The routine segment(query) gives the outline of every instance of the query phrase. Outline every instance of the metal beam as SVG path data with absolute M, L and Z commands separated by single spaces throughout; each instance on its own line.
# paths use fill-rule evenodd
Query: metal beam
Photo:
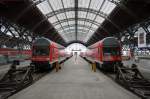
M 30 5 L 29 5 L 24 9 L 23 10 L 15 19 L 16 22 L 28 11 L 33 7 L 36 5 L 37 5 L 47 0 L 33 0 L 33 3 L 32 1 Z
M 89 27 L 92 31 L 95 31 L 97 29 L 92 27 L 90 28 L 90 26 L 82 24 L 78 24 L 78 27 L 83 27 L 89 29 Z M 62 26 L 64 27 L 64 29 L 72 27 L 75 27 L 75 24 L 70 24 L 69 26 L 67 25 Z M 63 29 L 61 28 L 55 28 L 59 31 Z
M 58 24 L 63 23 L 69 21 L 74 21 L 76 19 L 74 18 L 67 18 L 69 19 L 65 19 L 58 21 L 57 21 L 53 23 L 52 22 L 53 26 L 60 25 Z M 97 22 L 97 21 L 90 20 L 92 19 L 79 18 L 78 17 L 78 21 L 86 21 L 90 23 L 92 23 L 99 27 L 99 26 L 102 24 Z
M 28 33 L 23 30 L 24 31 L 20 31 L 24 28 L 22 27 L 20 27 L 15 24 L 11 23 L 11 22 L 4 18 L 1 18 L 0 25 L 5 27 L 5 30 L 4 31 L 0 31 L 0 40 L 1 38 L 0 43 L 3 45 L 8 45 L 6 46 L 10 45 L 12 48 L 12 44 L 14 46 L 19 46 L 19 44 L 22 45 L 26 45 L 24 44 L 29 45 L 32 43 L 28 40 L 27 36 L 29 36 L 29 33 Z M 11 33 L 12 36 L 11 36 L 7 34 L 8 32 Z M 16 35 L 14 33 L 15 31 L 17 34 L 17 38 Z
M 74 29 L 66 29 L 68 30 L 64 30 L 63 34 L 69 32 L 73 31 L 76 32 L 76 30 Z M 87 33 L 88 31 L 89 30 L 79 29 L 77 30 L 79 31 L 83 31 L 81 32 Z M 62 33 L 61 32 L 61 34 L 62 34 Z
M 99 11 L 99 14 L 98 11 L 93 9 L 89 8 L 78 7 L 78 11 L 87 12 L 95 14 L 97 14 L 98 12 L 98 16 L 100 16 L 106 19 L 108 15 L 101 11 Z M 59 14 L 66 12 L 75 11 L 75 8 L 74 7 L 70 7 L 70 8 L 59 9 L 54 11 L 54 12 L 47 13 L 46 16 L 48 18 L 55 16 L 56 13 L 56 15 Z M 55 13 L 55 14 L 54 15 L 54 13 Z
M 47 0 L 33 0 L 34 4 L 37 5 Z
M 103 0 L 103 1 L 98 11 L 97 10 L 97 14 L 95 16 L 93 20 L 95 21 L 98 15 L 98 14 L 101 10 L 106 0 Z M 90 32 L 90 28 L 92 27 L 92 25 L 91 23 L 89 30 Z
M 61 0 L 61 1 L 63 8 L 64 9 L 65 9 L 63 0 Z M 64 12 L 66 19 L 68 20 L 67 14 L 68 13 Z M 68 27 L 69 25 L 69 21 L 67 21 Z
M 59 25 L 60 23 L 62 30 L 63 28 L 63 27 L 56 13 L 55 12 L 55 11 L 52 6 L 49 0 L 48 1 L 48 3 L 51 9 L 55 16 L 58 21 L 57 21 Z M 68 20 L 67 18 L 66 20 Z
M 88 10 L 90 8 L 91 4 L 91 2 L 92 0 L 89 1 Z M 85 19 L 87 19 L 89 11 L 87 11 Z M 84 21 L 84 25 L 85 27 L 86 20 Z
M 89 12 L 87 13 L 97 14 L 95 15 L 99 16 L 103 18 L 112 24 L 119 30 L 120 30 L 119 26 L 113 23 L 108 17 L 108 15 L 103 12 L 99 10 L 99 11 L 89 8 L 78 7 L 78 11 Z M 65 12 L 74 11 L 75 11 L 75 8 L 73 7 L 69 7 L 71 8 L 59 9 L 53 12 L 51 12 L 47 14 L 46 15 L 47 19 L 48 18 L 55 16 L 55 15 L 56 14 L 60 14 Z M 87 19 L 85 18 L 85 20 L 89 20 Z M 99 26 L 98 24 L 97 26 Z M 78 19 L 79 19 L 79 18 L 78 17 Z M 54 13 L 55 13 L 55 14 L 54 14 Z
M 68 32 L 67 30 L 67 32 L 60 34 L 63 35 L 74 34 L 76 32 L 72 31 Z M 86 34 L 86 32 L 82 31 L 80 31 L 77 33 Z
M 77 41 L 77 37 L 78 27 L 78 0 L 74 0 L 75 4 L 75 38 Z
M 131 15 L 134 19 L 139 20 L 140 18 L 135 13 L 126 7 L 122 2 L 123 0 L 118 0 L 117 2 L 116 0 L 108 0 L 110 2 L 114 3 L 116 6 L 120 7 L 122 9 L 127 12 L 128 14 Z M 127 2 L 128 0 L 126 0 Z M 124 0 L 125 1 L 125 0 Z

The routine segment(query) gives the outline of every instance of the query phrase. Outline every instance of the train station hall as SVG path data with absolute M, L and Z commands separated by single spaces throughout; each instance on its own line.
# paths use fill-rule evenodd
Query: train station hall
M 150 99 L 150 24 L 150 0 L 0 0 L 0 99 Z

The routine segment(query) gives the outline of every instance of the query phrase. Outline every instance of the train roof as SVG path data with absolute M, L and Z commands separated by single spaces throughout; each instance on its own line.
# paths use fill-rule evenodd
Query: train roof
M 34 40 L 33 45 L 36 46 L 40 46 L 38 45 L 42 46 L 46 46 L 52 44 L 56 45 L 58 48 L 63 48 L 65 47 L 52 41 L 47 38 L 43 37 L 39 38 L 38 38 Z
M 50 44 L 52 42 L 48 39 L 43 37 L 42 38 L 38 38 L 33 41 L 33 44 L 36 45 L 41 45 L 45 46 Z
M 105 47 L 114 46 L 112 47 L 120 46 L 120 44 L 118 40 L 116 39 L 118 38 L 112 37 L 107 37 L 102 40 L 101 41 L 101 45 L 102 43 L 104 47 Z
M 116 47 L 120 46 L 120 44 L 118 40 L 116 39 L 118 38 L 112 37 L 107 37 L 103 39 L 90 46 L 89 47 L 89 48 L 93 48 L 98 46 L 99 44 L 104 46 L 105 47 L 110 47 L 111 46 Z

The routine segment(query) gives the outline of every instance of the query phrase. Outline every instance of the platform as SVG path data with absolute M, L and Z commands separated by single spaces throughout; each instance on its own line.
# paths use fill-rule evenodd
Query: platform
M 99 71 L 97 69 L 97 72 L 92 72 L 91 69 L 90 65 L 84 60 L 80 57 L 78 55 L 77 59 L 76 57 L 73 57 L 67 61 L 66 61 L 62 67 L 61 71 L 57 72 L 53 71 L 41 79 L 31 86 L 12 96 L 8 99 L 141 99 L 130 92 L 120 86 Z

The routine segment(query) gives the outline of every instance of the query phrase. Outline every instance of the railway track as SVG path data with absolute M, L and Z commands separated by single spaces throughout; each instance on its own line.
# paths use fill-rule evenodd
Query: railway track
M 141 74 L 136 65 L 133 65 L 131 68 L 123 66 L 117 66 L 116 70 L 117 68 L 116 72 L 108 72 L 100 71 L 103 73 L 108 77 L 110 78 L 117 83 L 126 89 L 140 97 L 142 98 L 140 99 L 150 99 L 150 81 L 144 78 L 145 77 Z
M 0 99 L 6 99 L 10 96 L 29 86 L 31 85 L 43 77 L 47 74 L 49 73 L 47 72 L 36 72 L 33 67 L 34 66 L 28 66 L 24 67 L 16 68 L 16 65 L 13 64 L 6 74 L 4 75 L 0 81 Z
M 29 86 L 33 84 L 37 81 L 41 79 L 41 78 L 45 76 L 53 70 L 54 69 L 50 69 L 52 70 L 50 71 L 45 72 L 47 71 L 40 72 L 38 69 L 38 71 L 35 69 L 33 64 L 30 64 L 30 66 L 17 67 L 17 65 L 19 65 L 17 61 L 14 61 L 10 68 L 4 76 L 3 74 L 3 76 L 0 80 L 0 99 L 6 99 L 10 96 Z M 69 57 L 64 60 L 58 63 L 61 65 L 62 64 L 70 58 L 71 57 Z

